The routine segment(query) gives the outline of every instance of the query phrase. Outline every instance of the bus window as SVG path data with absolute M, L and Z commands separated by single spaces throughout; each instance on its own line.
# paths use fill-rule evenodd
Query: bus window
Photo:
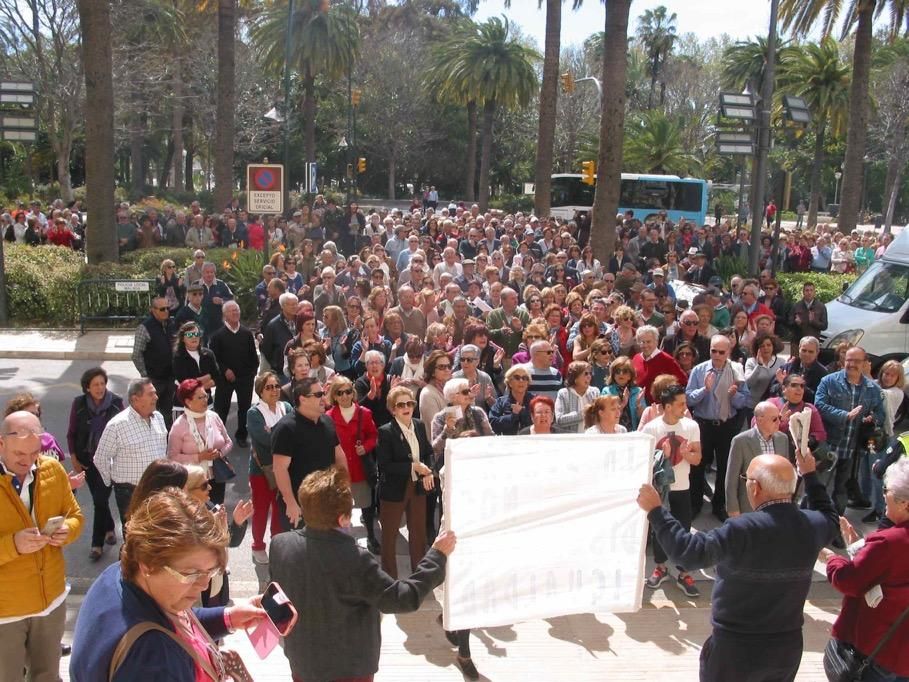
M 697 183 L 676 182 L 672 183 L 674 191 L 673 204 L 672 209 L 682 211 L 699 213 L 702 208 L 702 199 L 703 189 L 701 185 Z

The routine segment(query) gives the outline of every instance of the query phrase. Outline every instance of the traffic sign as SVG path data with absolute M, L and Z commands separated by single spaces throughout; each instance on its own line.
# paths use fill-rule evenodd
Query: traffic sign
M 283 212 L 284 165 L 280 164 L 247 164 L 247 210 L 252 213 L 279 214 Z

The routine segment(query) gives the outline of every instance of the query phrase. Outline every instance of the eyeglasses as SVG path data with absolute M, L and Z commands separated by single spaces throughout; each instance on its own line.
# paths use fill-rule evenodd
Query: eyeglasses
M 10 438 L 10 437 L 22 439 L 32 436 L 36 436 L 40 437 L 44 435 L 45 432 L 43 428 L 39 429 L 32 429 L 25 428 L 3 434 L 1 435 L 5 438 Z
M 437 364 L 435 368 L 437 370 L 450 370 L 452 366 L 450 364 L 440 365 L 442 364 Z
M 608 349 L 600 349 L 598 352 L 598 354 L 603 355 L 608 355 L 612 353 L 612 351 Z
M 538 353 L 543 353 L 549 355 L 550 355 L 554 354 L 554 350 L 550 349 L 548 350 L 538 350 L 533 352 Z
M 180 572 L 166 565 L 162 567 L 167 573 L 181 584 L 188 585 L 198 582 L 204 578 L 206 582 L 223 573 L 223 569 L 219 567 L 206 571 L 186 572 L 188 573 Z
M 757 481 L 757 479 L 751 478 L 748 477 L 747 474 L 739 474 L 739 479 L 746 482 L 751 481 Z
M 511 377 L 511 381 L 512 380 L 516 381 L 529 382 L 530 379 L 529 376 L 523 375 L 515 375 Z
M 470 389 L 464 389 L 460 391 L 459 390 L 459 394 L 463 396 L 470 396 L 471 392 Z
M 395 403 L 395 407 L 398 409 L 412 408 L 415 407 L 416 403 L 414 400 L 408 400 L 406 401 L 400 401 Z
M 803 389 L 807 386 L 806 385 L 805 383 L 792 383 L 788 384 L 788 387 L 793 388 Z
M 688 320 L 681 323 L 685 326 L 697 326 L 700 322 L 692 320 Z
M 202 336 L 201 332 L 195 331 L 191 331 L 184 334 L 184 338 L 198 338 Z
M 278 384 L 266 384 L 263 388 L 263 390 L 278 390 L 280 389 L 280 385 Z
M 464 363 L 469 363 L 476 362 L 478 358 L 474 357 L 465 357 L 461 356 L 461 362 Z
M 162 306 L 164 307 L 156 307 L 153 309 L 159 312 L 168 312 L 169 310 L 170 309 L 166 306 Z
M 693 353 L 689 351 L 682 351 L 677 354 L 680 356 L 684 356 L 693 357 Z
M 353 390 L 349 388 L 345 388 L 347 389 L 340 389 L 336 391 L 336 395 L 340 396 L 345 395 L 351 395 L 353 392 Z
M 315 391 L 303 397 L 307 397 L 309 398 L 313 397 L 320 398 L 320 399 L 325 396 L 325 392 L 323 391 Z
M 710 353 L 716 355 L 726 355 L 728 351 L 717 349 L 712 349 L 711 348 Z

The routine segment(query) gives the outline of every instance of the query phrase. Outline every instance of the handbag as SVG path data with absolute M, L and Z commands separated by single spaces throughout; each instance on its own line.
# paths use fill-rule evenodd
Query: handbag
M 236 477 L 236 473 L 233 467 L 225 456 L 220 456 L 212 460 L 212 464 L 213 480 L 217 483 L 224 483 Z
M 829 682 L 860 682 L 866 670 L 883 647 L 895 633 L 909 613 L 909 607 L 907 607 L 889 628 L 870 654 L 866 657 L 860 653 L 850 644 L 831 638 L 825 647 L 823 659 L 824 670 Z
M 268 486 L 270 490 L 276 490 L 277 488 L 276 480 L 273 468 L 273 465 L 263 465 L 258 457 L 254 445 L 251 449 L 251 455 L 254 461 L 261 471 L 266 480 Z

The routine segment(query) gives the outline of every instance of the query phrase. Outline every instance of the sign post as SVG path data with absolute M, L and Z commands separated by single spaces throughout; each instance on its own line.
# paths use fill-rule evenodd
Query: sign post
M 247 208 L 250 213 L 279 215 L 283 213 L 284 207 L 284 166 L 280 164 L 247 164 Z

